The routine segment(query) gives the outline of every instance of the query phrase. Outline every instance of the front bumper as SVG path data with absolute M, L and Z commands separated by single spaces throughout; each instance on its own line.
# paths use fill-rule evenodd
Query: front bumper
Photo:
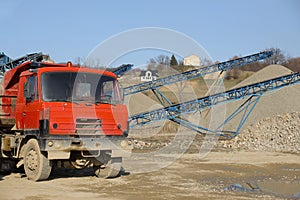
M 48 152 L 48 160 L 63 159 L 69 159 L 72 151 L 87 152 L 99 152 L 105 150 L 111 151 L 111 157 L 129 157 L 133 148 L 131 141 L 126 138 L 122 137 L 116 137 L 112 136 L 110 137 L 101 137 L 95 138 L 91 137 L 71 138 L 48 138 L 43 141 L 43 148 L 42 150 Z M 97 156 L 97 154 L 94 155 Z

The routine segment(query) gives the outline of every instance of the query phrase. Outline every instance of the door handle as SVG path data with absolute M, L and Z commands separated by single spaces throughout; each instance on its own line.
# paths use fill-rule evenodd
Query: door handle
M 24 116 L 25 118 L 26 114 L 25 111 L 24 113 L 23 111 L 22 116 Z

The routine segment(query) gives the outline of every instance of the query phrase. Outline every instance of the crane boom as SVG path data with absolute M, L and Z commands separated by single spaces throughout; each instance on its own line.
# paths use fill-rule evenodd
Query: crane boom
M 45 55 L 40 52 L 41 53 L 36 53 L 28 54 L 24 56 L 17 59 L 11 61 L 11 60 L 2 64 L 0 64 L 0 71 L 4 72 L 14 68 L 19 65 L 27 61 L 31 61 L 38 62 L 43 60 Z
M 5 56 L 4 52 L 0 52 L 0 65 L 3 65 L 11 61 L 11 57 L 10 59 L 6 54 Z
M 131 127 L 142 126 L 156 121 L 169 119 L 170 120 L 177 118 L 178 116 L 206 109 L 218 104 L 243 99 L 250 96 L 260 96 L 268 92 L 275 90 L 280 89 L 286 86 L 296 84 L 300 82 L 300 73 L 296 73 L 284 76 L 283 76 L 268 80 L 253 84 L 223 92 L 193 100 L 159 109 L 148 112 L 138 114 L 130 117 L 129 120 Z
M 182 81 L 188 80 L 216 72 L 220 71 L 224 71 L 241 66 L 261 60 L 268 58 L 272 56 L 274 52 L 272 51 L 266 51 L 262 52 L 243 57 L 236 59 L 228 61 L 197 69 L 196 69 L 178 74 L 173 75 L 159 79 L 149 82 L 147 82 L 135 85 L 124 88 L 124 95 L 128 95 L 133 94 L 144 91 L 157 88 L 164 85 L 167 85 Z
M 131 70 L 131 69 L 133 66 L 133 64 L 124 64 L 120 66 L 112 71 L 114 73 L 118 76 L 120 76 L 127 72 L 127 71 Z

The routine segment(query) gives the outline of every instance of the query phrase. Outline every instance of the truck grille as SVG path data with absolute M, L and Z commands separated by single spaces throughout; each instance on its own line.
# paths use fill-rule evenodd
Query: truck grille
M 102 134 L 102 120 L 100 119 L 91 119 L 83 118 L 80 118 L 76 119 L 76 133 L 80 135 L 84 135 L 91 134 L 97 135 Z

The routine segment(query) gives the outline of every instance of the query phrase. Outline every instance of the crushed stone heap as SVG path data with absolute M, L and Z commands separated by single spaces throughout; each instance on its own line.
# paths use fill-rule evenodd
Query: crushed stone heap
M 231 140 L 226 141 L 222 141 L 217 145 L 220 147 L 234 150 L 257 151 L 280 152 L 300 153 L 300 112 L 296 112 L 292 113 L 289 113 L 266 118 L 262 120 L 255 124 L 251 125 L 247 128 L 235 138 Z
M 278 90 L 270 92 L 262 96 L 247 120 L 243 126 L 241 132 L 245 130 L 249 125 L 256 124 L 260 121 L 273 116 L 285 114 L 285 113 L 300 112 L 300 84 L 295 84 L 297 85 L 288 86 Z M 293 73 L 292 71 L 281 65 L 270 65 L 252 75 L 234 87 L 236 88 L 263 81 L 277 77 L 287 75 Z M 244 100 L 230 102 L 225 105 L 229 116 L 237 107 L 241 105 Z M 240 117 L 235 118 L 225 126 L 224 130 L 235 130 L 238 125 L 240 121 Z

